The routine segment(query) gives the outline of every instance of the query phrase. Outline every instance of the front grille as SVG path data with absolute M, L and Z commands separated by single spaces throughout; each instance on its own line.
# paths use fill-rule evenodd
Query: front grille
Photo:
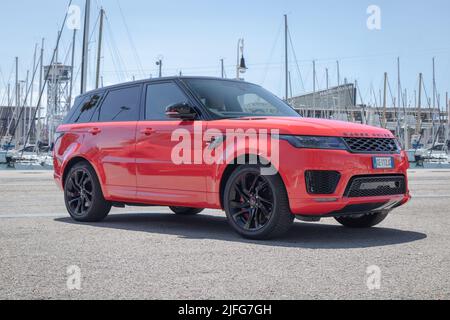
M 341 173 L 334 171 L 305 171 L 306 184 L 307 188 L 309 194 L 326 195 L 335 193 L 337 187 L 341 178 Z
M 367 197 L 387 196 L 392 195 L 401 195 L 406 194 L 406 181 L 405 176 L 401 175 L 396 176 L 366 176 L 356 177 L 352 178 L 349 184 L 345 193 L 345 196 L 350 198 Z
M 389 138 L 344 138 L 344 140 L 348 146 L 351 152 L 358 153 L 396 153 L 400 152 L 399 147 L 395 139 Z

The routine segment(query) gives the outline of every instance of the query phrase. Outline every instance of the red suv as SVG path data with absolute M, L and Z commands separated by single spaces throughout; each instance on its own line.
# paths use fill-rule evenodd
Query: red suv
M 252 239 L 268 239 L 280 236 L 288 231 L 294 220 L 313 221 L 331 217 L 346 227 L 367 228 L 381 223 L 392 210 L 404 204 L 410 199 L 407 178 L 408 160 L 392 133 L 384 129 L 344 122 L 303 118 L 284 102 L 259 86 L 245 82 L 212 78 L 176 77 L 128 83 L 92 91 L 77 98 L 72 109 L 58 130 L 55 138 L 54 157 L 55 179 L 64 192 L 66 207 L 73 219 L 82 222 L 97 222 L 103 220 L 113 207 L 138 206 L 169 206 L 174 213 L 181 215 L 196 215 L 206 208 L 224 210 L 232 228 L 244 237 Z

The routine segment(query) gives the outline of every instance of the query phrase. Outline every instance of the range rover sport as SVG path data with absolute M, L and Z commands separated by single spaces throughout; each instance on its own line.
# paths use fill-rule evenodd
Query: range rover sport
M 54 177 L 64 193 L 67 210 L 74 220 L 82 222 L 98 222 L 106 218 L 112 208 L 136 205 L 167 206 L 177 215 L 195 215 L 207 208 L 224 210 L 231 227 L 243 237 L 262 240 L 281 236 L 288 231 L 295 218 L 306 221 L 317 221 L 323 218 L 334 218 L 346 228 L 368 228 L 380 224 L 392 210 L 406 203 L 410 198 L 407 179 L 408 159 L 391 132 L 384 129 L 346 122 L 303 118 L 287 104 L 259 86 L 240 81 L 195 77 L 176 77 L 133 82 L 95 90 L 78 97 L 62 125 L 57 129 L 54 151 Z M 230 143 L 242 135 L 244 142 Z

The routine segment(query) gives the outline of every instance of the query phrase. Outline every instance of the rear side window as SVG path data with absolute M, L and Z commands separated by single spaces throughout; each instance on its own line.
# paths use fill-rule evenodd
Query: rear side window
M 180 88 L 174 83 L 169 83 L 151 84 L 147 86 L 146 99 L 146 120 L 155 120 L 157 121 L 170 120 L 166 115 L 166 108 L 176 103 L 184 103 L 189 101 L 189 100 Z
M 78 112 L 80 107 L 84 100 L 86 100 L 86 97 L 82 96 L 80 96 L 75 99 L 73 106 L 65 118 L 63 122 L 65 124 L 71 124 L 73 119 L 74 118 L 76 113 Z
M 81 104 L 81 108 L 79 112 L 78 111 L 78 116 L 74 119 L 73 123 L 87 123 L 91 122 L 95 112 L 96 111 L 99 104 L 103 97 L 99 94 L 94 94 L 87 99 Z
M 99 111 L 99 122 L 118 122 L 139 121 L 139 101 L 141 90 L 141 86 L 135 86 L 114 90 L 109 92 L 104 101 Z
M 74 115 L 70 121 L 70 123 L 76 124 L 85 123 L 90 123 L 96 110 L 101 100 L 102 96 L 101 94 L 96 94 L 85 97 L 84 99 L 80 104 L 78 108 L 74 113 Z

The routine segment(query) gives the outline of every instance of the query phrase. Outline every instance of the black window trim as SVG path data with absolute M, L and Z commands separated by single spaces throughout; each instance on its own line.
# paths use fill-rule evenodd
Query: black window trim
M 148 87 L 152 85 L 165 84 L 170 83 L 168 84 L 173 84 L 179 88 L 181 92 L 185 95 L 189 103 L 195 108 L 198 113 L 198 119 L 194 121 L 204 121 L 208 119 L 205 116 L 205 112 L 201 106 L 200 108 L 198 103 L 190 91 L 188 91 L 184 84 L 179 82 L 178 79 L 164 79 L 160 80 L 154 80 L 144 83 L 145 87 L 143 88 L 141 98 L 141 121 L 164 122 L 168 122 L 175 121 L 172 119 L 166 119 L 162 120 L 152 119 L 146 119 L 147 115 L 146 116 L 147 93 Z
M 204 107 L 202 103 L 197 96 L 192 90 L 184 81 L 186 79 L 205 79 L 218 80 L 234 82 L 241 82 L 233 79 L 225 79 L 202 77 L 168 77 L 170 78 L 154 79 L 150 79 L 116 85 L 91 91 L 77 97 L 78 98 L 83 98 L 96 95 L 101 95 L 101 99 L 96 108 L 93 115 L 88 123 L 100 123 L 99 122 L 100 113 L 97 113 L 98 108 L 102 107 L 105 99 L 109 93 L 109 92 L 136 86 L 141 88 L 141 94 L 138 101 L 139 109 L 139 121 L 157 121 L 166 122 L 171 121 L 170 119 L 164 120 L 146 120 L 146 102 L 147 86 L 149 85 L 165 83 L 173 83 L 177 85 L 180 90 L 184 93 L 193 107 L 195 107 L 199 114 L 199 118 L 195 121 L 215 121 L 220 120 L 211 111 Z M 93 119 L 96 113 L 97 115 L 98 119 Z M 252 84 L 260 87 L 258 84 Z M 92 121 L 96 120 L 96 122 Z

